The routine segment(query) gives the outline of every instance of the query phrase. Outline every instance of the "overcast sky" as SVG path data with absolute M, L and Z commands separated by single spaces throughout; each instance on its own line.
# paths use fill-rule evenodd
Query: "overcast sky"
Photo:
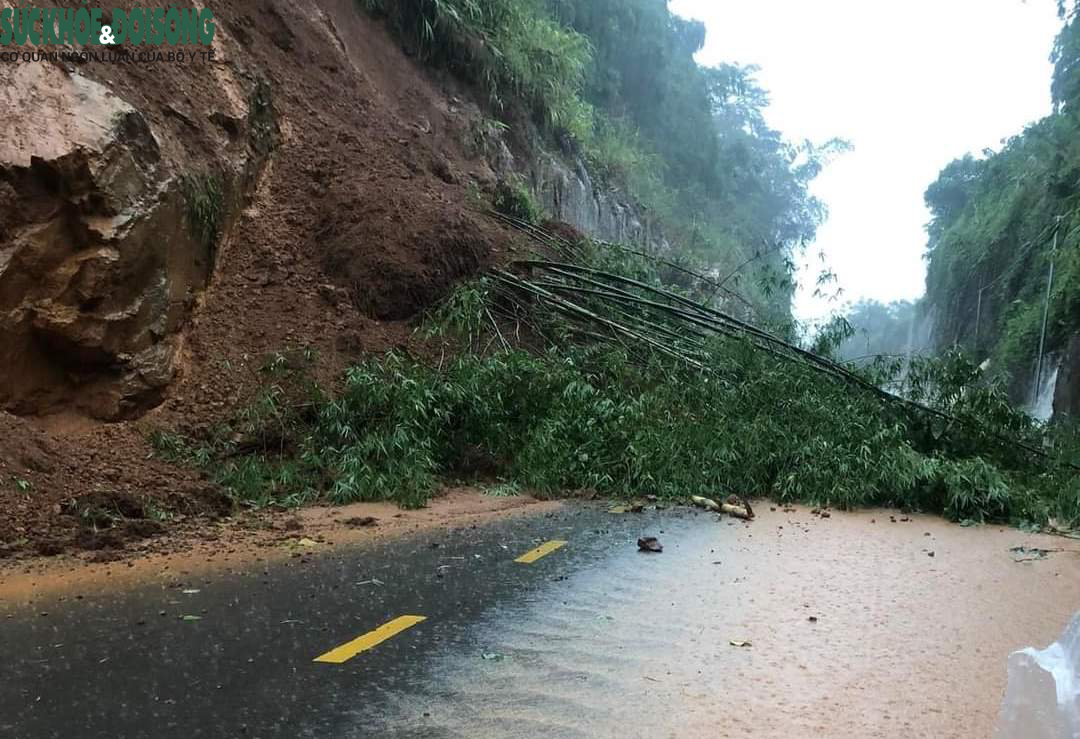
M 1050 51 L 1059 26 L 1054 0 L 909 0 L 905 2 L 845 0 L 671 0 L 673 12 L 705 21 L 708 30 L 706 47 L 698 58 L 703 65 L 726 61 L 760 65 L 759 81 L 771 92 L 770 124 L 793 140 L 841 137 L 850 140 L 856 149 L 834 162 L 815 184 L 812 191 L 830 207 L 830 218 L 805 256 L 801 284 L 813 283 L 820 270 L 817 254 L 823 250 L 843 292 L 841 302 L 867 297 L 885 301 L 915 298 L 923 293 L 926 210 L 922 195 L 944 165 L 967 152 L 978 154 L 986 147 L 1000 148 L 1001 140 L 1050 112 Z M 813 284 L 796 297 L 796 314 L 803 319 L 819 319 L 839 305 L 812 298 Z

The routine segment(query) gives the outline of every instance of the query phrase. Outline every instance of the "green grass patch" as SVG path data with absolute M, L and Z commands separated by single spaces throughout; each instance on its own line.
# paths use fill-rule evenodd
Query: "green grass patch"
M 543 210 L 525 183 L 521 178 L 515 177 L 501 181 L 497 184 L 493 200 L 493 207 L 499 212 L 527 223 L 537 224 L 543 219 Z
M 211 254 L 215 251 L 223 224 L 225 212 L 223 180 L 219 175 L 211 172 L 185 174 L 181 177 L 180 185 L 185 204 L 188 225 L 193 238 L 207 249 Z

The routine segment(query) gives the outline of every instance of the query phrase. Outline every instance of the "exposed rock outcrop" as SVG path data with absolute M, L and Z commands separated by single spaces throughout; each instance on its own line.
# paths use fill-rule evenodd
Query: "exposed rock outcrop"
M 620 191 L 595 182 L 581 158 L 562 158 L 545 151 L 539 143 L 540 136 L 534 132 L 530 143 L 518 142 L 519 153 L 516 157 L 500 136 L 488 143 L 487 157 L 495 174 L 501 178 L 522 177 L 552 220 L 570 224 L 592 238 L 613 242 L 646 246 L 657 253 L 671 250 L 663 233 L 648 217 L 643 208 Z
M 5 109 L 5 134 L 0 144 L 0 408 L 23 414 L 39 414 L 64 406 L 104 420 L 128 417 L 154 405 L 175 374 L 179 330 L 213 271 L 215 251 L 227 221 L 224 216 L 252 181 L 248 142 L 225 146 L 213 172 L 195 176 L 185 163 L 168 158 L 144 115 L 100 83 L 45 62 L 6 65 L 0 72 L 0 108 Z
M 620 243 L 647 245 L 658 251 L 666 251 L 668 246 L 662 235 L 650 223 L 639 206 L 629 203 L 620 192 L 598 186 L 580 160 L 575 161 L 572 167 L 548 153 L 542 153 L 526 164 L 527 178 L 545 210 L 557 220 L 572 224 L 593 238 Z

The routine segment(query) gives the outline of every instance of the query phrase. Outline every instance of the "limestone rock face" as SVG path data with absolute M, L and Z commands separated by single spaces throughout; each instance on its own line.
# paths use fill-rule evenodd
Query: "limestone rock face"
M 544 208 L 557 220 L 571 224 L 594 238 L 619 243 L 647 245 L 658 251 L 665 251 L 668 247 L 661 234 L 651 232 L 638 208 L 624 200 L 618 192 L 600 187 L 595 183 L 582 163 L 577 161 L 572 168 L 556 157 L 543 153 L 528 165 L 528 177 Z
M 523 177 L 545 211 L 555 220 L 570 224 L 588 236 L 599 240 L 644 246 L 656 253 L 670 252 L 670 245 L 659 228 L 652 224 L 643 209 L 617 190 L 605 187 L 593 180 L 581 158 L 561 158 L 546 151 L 536 142 L 531 145 L 532 153 L 529 157 L 515 157 L 504 140 L 498 137 L 488 145 L 487 159 L 496 178 Z
M 126 418 L 154 405 L 173 376 L 177 331 L 188 313 L 194 292 L 205 287 L 213 267 L 210 247 L 188 229 L 180 176 L 164 162 L 157 139 L 143 115 L 99 83 L 48 64 L 8 64 L 0 74 L 0 109 L 5 110 L 5 135 L 0 138 L 0 408 L 21 414 L 45 413 L 64 404 L 101 419 Z

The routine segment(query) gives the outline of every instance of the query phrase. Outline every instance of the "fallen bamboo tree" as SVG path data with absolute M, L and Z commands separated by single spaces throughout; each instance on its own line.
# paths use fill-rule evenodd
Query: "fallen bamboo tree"
M 789 362 L 799 363 L 819 373 L 873 395 L 886 403 L 948 423 L 972 428 L 1003 445 L 1019 449 L 1043 461 L 1056 463 L 1080 471 L 1080 465 L 1058 459 L 1036 446 L 1001 433 L 976 420 L 948 412 L 883 389 L 846 366 L 794 344 L 737 317 L 668 288 L 582 264 L 540 258 L 513 261 L 508 269 L 495 269 L 492 274 L 505 289 L 501 294 L 524 308 L 523 294 L 530 297 L 532 309 L 547 308 L 561 315 L 585 332 L 584 324 L 602 328 L 611 339 L 635 341 L 666 356 L 700 370 L 708 370 L 706 342 L 711 335 L 748 341 L 754 348 Z M 536 240 L 540 245 L 572 258 L 575 253 L 574 245 L 537 227 L 502 215 L 501 219 Z M 632 250 L 636 255 L 685 272 L 705 285 L 722 286 L 717 281 L 663 259 Z M 589 329 L 589 333 L 601 340 L 606 336 Z M 611 246 L 596 242 L 599 247 Z

